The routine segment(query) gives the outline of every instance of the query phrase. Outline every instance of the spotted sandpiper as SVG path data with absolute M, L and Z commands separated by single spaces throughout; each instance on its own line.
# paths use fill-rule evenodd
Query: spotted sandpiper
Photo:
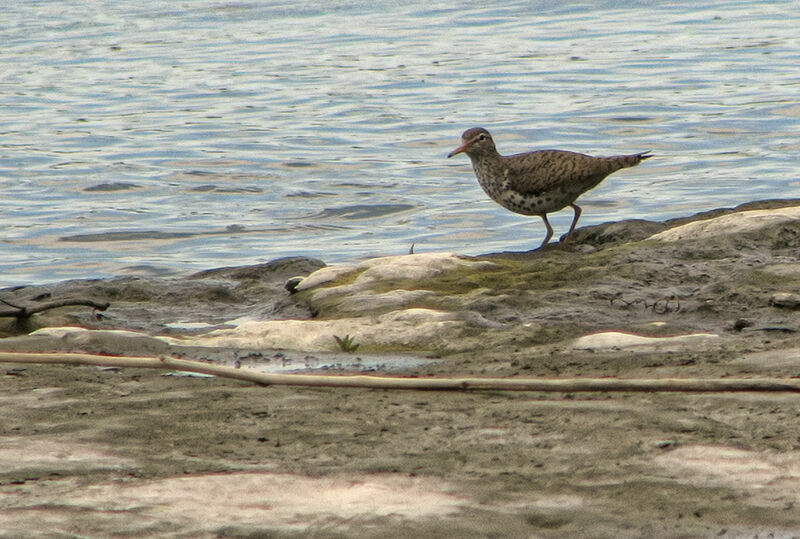
M 580 195 L 596 186 L 609 175 L 623 168 L 631 167 L 652 156 L 648 152 L 607 157 L 597 157 L 561 150 L 542 150 L 506 156 L 500 155 L 489 132 L 483 128 L 477 127 L 466 130 L 462 136 L 462 144 L 449 154 L 448 158 L 460 153 L 466 153 L 470 159 L 479 184 L 494 201 L 511 211 L 525 215 L 536 215 L 542 218 L 547 230 L 546 236 L 540 247 L 544 247 L 551 239 L 553 231 L 546 214 L 571 206 L 574 211 L 574 217 L 565 239 L 569 239 L 575 228 L 582 211 L 575 201 Z

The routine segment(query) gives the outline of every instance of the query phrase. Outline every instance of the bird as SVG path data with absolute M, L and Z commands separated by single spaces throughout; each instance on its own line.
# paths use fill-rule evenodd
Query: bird
M 581 209 L 575 202 L 579 196 L 596 186 L 609 175 L 621 169 L 638 165 L 642 161 L 653 156 L 649 151 L 634 154 L 605 157 L 597 157 L 564 150 L 540 150 L 504 156 L 499 153 L 490 133 L 482 127 L 473 127 L 462 133 L 461 145 L 447 155 L 448 159 L 463 152 L 469 157 L 479 184 L 490 198 L 510 211 L 521 214 L 541 217 L 546 228 L 546 235 L 539 249 L 545 247 L 553 236 L 553 230 L 546 215 L 571 205 L 574 212 L 572 223 L 563 241 L 569 240 L 582 213 Z

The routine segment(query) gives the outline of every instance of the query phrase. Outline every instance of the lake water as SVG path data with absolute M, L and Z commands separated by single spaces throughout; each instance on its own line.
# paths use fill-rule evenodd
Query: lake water
M 514 215 L 491 202 L 478 187 L 466 156 L 445 159 L 465 128 L 480 125 L 492 130 L 502 154 L 554 147 L 602 155 L 650 150 L 657 156 L 638 167 L 619 172 L 581 198 L 583 225 L 627 218 L 663 219 L 763 198 L 800 197 L 800 30 L 797 2 L 599 2 L 508 1 L 485 7 L 462 2 L 380 1 L 277 2 L 220 0 L 109 2 L 82 0 L 5 1 L 0 14 L 0 286 L 112 275 L 167 275 L 221 266 L 251 264 L 291 255 L 315 256 L 329 263 L 380 255 L 446 250 L 468 254 L 536 248 L 545 233 L 540 219 Z M 570 225 L 570 209 L 552 215 L 557 238 Z

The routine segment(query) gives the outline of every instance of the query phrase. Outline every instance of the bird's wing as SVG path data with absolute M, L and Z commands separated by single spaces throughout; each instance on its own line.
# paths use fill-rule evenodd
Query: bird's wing
M 532 194 L 537 195 L 557 188 L 561 190 L 581 192 L 590 186 L 594 185 L 616 169 L 609 164 L 603 163 L 604 159 L 573 152 L 558 150 L 541 150 L 528 153 L 509 156 L 504 159 L 504 172 L 508 187 L 524 195 Z

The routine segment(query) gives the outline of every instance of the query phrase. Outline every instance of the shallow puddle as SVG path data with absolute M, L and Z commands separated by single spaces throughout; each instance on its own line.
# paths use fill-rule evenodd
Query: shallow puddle
M 244 368 L 248 368 L 267 373 L 280 373 L 326 371 L 371 372 L 400 372 L 424 366 L 441 360 L 408 355 L 371 355 L 335 354 L 293 354 L 280 352 L 268 359 L 240 365 Z

